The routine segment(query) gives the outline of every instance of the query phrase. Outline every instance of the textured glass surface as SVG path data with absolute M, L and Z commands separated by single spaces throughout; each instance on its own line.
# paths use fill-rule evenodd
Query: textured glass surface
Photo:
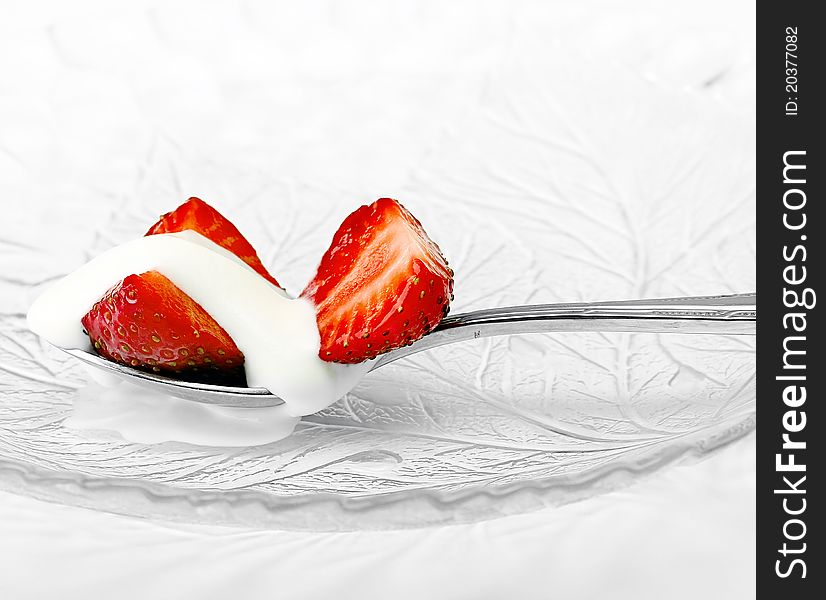
M 388 528 L 480 519 L 573 500 L 614 487 L 681 457 L 717 448 L 754 427 L 754 339 L 749 337 L 634 334 L 554 334 L 478 340 L 417 355 L 369 375 L 351 394 L 320 414 L 305 418 L 291 438 L 256 448 L 218 449 L 173 444 L 135 445 L 103 432 L 77 432 L 61 426 L 87 376 L 77 363 L 36 339 L 25 327 L 25 307 L 45 285 L 102 250 L 143 233 L 156 217 L 190 195 L 200 195 L 229 215 L 258 248 L 263 260 L 291 291 L 301 290 L 340 220 L 357 204 L 374 199 L 362 190 L 245 166 L 242 161 L 217 162 L 159 135 L 136 175 L 115 185 L 113 176 L 98 187 L 66 189 L 56 216 L 33 223 L 24 205 L 9 206 L 0 230 L 0 487 L 38 497 L 123 513 L 190 521 L 304 529 Z M 513 61 L 492 73 L 477 102 L 443 132 L 415 166 L 405 187 L 375 192 L 400 198 L 419 217 L 450 259 L 457 275 L 453 312 L 513 304 L 745 292 L 754 289 L 753 142 L 748 125 L 707 96 L 657 87 L 621 68 L 591 65 L 584 59 L 575 63 Z M 613 101 L 606 109 L 605 90 L 611 90 Z

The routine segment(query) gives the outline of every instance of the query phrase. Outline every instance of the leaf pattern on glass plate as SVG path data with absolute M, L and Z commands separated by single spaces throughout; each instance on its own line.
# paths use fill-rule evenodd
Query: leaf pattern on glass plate
M 78 432 L 60 425 L 87 379 L 81 368 L 27 332 L 23 311 L 42 286 L 90 256 L 141 233 L 163 212 L 190 195 L 199 195 L 225 211 L 258 248 L 266 265 L 294 293 L 303 287 L 339 221 L 359 203 L 373 200 L 361 190 L 216 163 L 159 135 L 127 192 L 117 196 L 91 191 L 76 220 L 91 225 L 64 238 L 85 246 L 54 261 L 49 252 L 14 250 L 30 260 L 10 263 L 0 279 L 0 289 L 12 312 L 0 317 L 0 460 L 36 470 L 39 478 L 74 482 L 80 489 L 48 496 L 140 514 L 172 514 L 176 499 L 198 505 L 198 511 L 177 511 L 179 518 L 233 522 L 283 521 L 307 504 L 332 498 L 313 518 L 338 518 L 350 501 L 385 524 L 408 524 L 405 505 L 433 505 L 416 513 L 422 522 L 508 512 L 500 496 L 522 488 L 577 489 L 554 496 L 559 502 L 599 490 L 597 481 L 609 472 L 648 470 L 686 451 L 716 446 L 754 427 L 754 342 L 746 337 L 576 333 L 508 337 L 469 342 L 412 357 L 369 375 L 352 393 L 321 413 L 305 418 L 292 437 L 257 448 L 217 449 L 175 444 L 137 445 L 103 432 Z M 586 63 L 510 61 L 491 75 L 475 106 L 446 131 L 398 194 L 443 248 L 457 274 L 453 312 L 511 304 L 745 292 L 754 288 L 753 131 L 726 107 L 701 94 L 669 91 L 624 70 Z M 50 222 L 41 234 L 46 241 L 63 226 Z M 609 110 L 600 94 L 613 89 Z M 0 229 L 8 244 L 20 237 Z

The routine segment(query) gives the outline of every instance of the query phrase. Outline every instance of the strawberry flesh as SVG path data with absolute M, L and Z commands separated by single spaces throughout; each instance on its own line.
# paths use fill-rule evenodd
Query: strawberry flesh
M 193 230 L 233 253 L 245 262 L 263 277 L 275 285 L 281 287 L 279 283 L 266 270 L 253 247 L 232 223 L 211 206 L 199 198 L 192 197 L 174 210 L 161 216 L 159 220 L 150 228 L 146 235 L 180 232 L 184 230 Z
M 156 270 L 144 273 L 129 275 L 109 290 L 82 319 L 83 326 L 98 353 L 108 359 L 140 369 L 190 380 L 229 383 L 244 385 L 244 356 L 229 335 L 201 306 Z
M 321 340 L 320 359 L 333 362 L 357 363 L 413 342 L 432 330 L 448 312 L 453 288 L 453 273 L 439 248 L 427 235 L 418 220 L 397 201 L 384 197 L 370 205 L 361 207 L 346 218 L 334 236 L 331 245 L 324 255 L 315 276 L 301 295 L 314 303 Z

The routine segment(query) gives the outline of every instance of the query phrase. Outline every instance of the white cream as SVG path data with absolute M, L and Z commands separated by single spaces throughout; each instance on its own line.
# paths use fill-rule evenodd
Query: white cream
M 89 348 L 89 340 L 82 330 L 81 319 L 94 303 L 102 297 L 111 286 L 130 274 L 156 270 L 166 276 L 204 308 L 229 334 L 244 354 L 248 385 L 267 389 L 285 401 L 284 414 L 294 417 L 314 413 L 331 404 L 350 390 L 372 367 L 370 361 L 354 365 L 328 363 L 318 358 L 320 343 L 313 306 L 307 300 L 290 298 L 281 290 L 264 279 L 236 256 L 195 232 L 183 232 L 143 237 L 108 250 L 56 283 L 35 301 L 28 313 L 29 329 L 56 345 L 65 348 Z
M 101 430 L 116 432 L 121 437 L 133 443 L 151 444 L 172 441 L 212 447 L 235 447 L 263 445 L 284 438 L 292 432 L 299 419 L 286 413 L 286 405 L 263 408 L 237 408 L 208 405 L 167 396 L 123 381 L 115 387 L 91 384 L 80 390 L 75 400 L 72 415 L 63 423 L 67 428 L 95 432 Z

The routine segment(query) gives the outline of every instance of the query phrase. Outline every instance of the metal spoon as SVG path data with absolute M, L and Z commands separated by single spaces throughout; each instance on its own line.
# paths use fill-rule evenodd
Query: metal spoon
M 487 309 L 448 316 L 430 333 L 411 345 L 390 352 L 376 358 L 371 371 L 412 354 L 461 341 L 500 335 L 575 331 L 597 332 L 673 333 L 744 335 L 754 335 L 756 330 L 756 294 L 749 294 L 583 303 L 530 305 Z M 194 383 L 149 373 L 107 360 L 90 351 L 75 349 L 62 349 L 85 363 L 123 378 L 133 383 L 181 398 L 209 404 L 237 407 L 257 408 L 282 404 L 283 400 L 262 388 L 232 387 Z

